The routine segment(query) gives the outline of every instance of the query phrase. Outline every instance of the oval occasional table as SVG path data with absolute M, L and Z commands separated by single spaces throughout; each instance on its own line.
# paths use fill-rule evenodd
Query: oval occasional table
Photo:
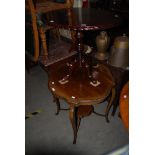
M 49 88 L 51 91 L 54 97 L 57 104 L 57 115 L 61 109 L 60 107 L 59 98 L 63 99 L 68 103 L 69 107 L 69 116 L 73 129 L 74 133 L 74 137 L 73 144 L 77 143 L 76 142 L 78 128 L 77 119 L 77 111 L 76 109 L 81 106 L 92 106 L 100 103 L 107 99 L 108 103 L 104 113 L 102 114 L 97 113 L 93 110 L 94 113 L 98 115 L 103 116 L 105 117 L 107 122 L 109 122 L 108 115 L 110 109 L 112 105 L 113 100 L 115 96 L 115 86 L 113 78 L 110 72 L 109 73 L 109 69 L 104 66 L 94 66 L 92 69 L 92 75 L 95 80 L 99 81 L 100 84 L 96 86 L 92 85 L 90 80 L 87 74 L 82 74 L 79 69 L 78 71 L 80 72 L 73 72 L 71 76 L 65 81 L 61 80 L 69 73 L 69 67 L 65 64 L 69 62 L 68 61 L 67 59 L 66 62 L 58 62 L 51 66 L 50 65 L 49 82 Z
M 69 117 L 73 128 L 74 134 L 74 138 L 73 142 L 75 145 L 76 141 L 78 128 L 77 121 L 77 117 L 76 108 L 88 105 L 92 106 L 101 102 L 108 98 L 109 101 L 104 114 L 98 114 L 93 110 L 94 113 L 105 117 L 107 122 L 109 122 L 108 118 L 108 114 L 112 104 L 115 94 L 115 86 L 113 78 L 109 70 L 104 65 L 100 66 L 92 66 L 89 62 L 85 56 L 83 51 L 84 47 L 82 41 L 83 36 L 82 31 L 106 30 L 120 25 L 121 19 L 117 14 L 103 10 L 93 9 L 80 9 L 74 8 L 72 9 L 55 11 L 48 15 L 49 22 L 53 27 L 67 29 L 75 31 L 75 40 L 72 45 L 71 49 L 77 52 L 76 56 L 70 59 L 65 60 L 61 62 L 57 62 L 49 67 L 49 87 L 53 94 L 55 98 L 57 105 L 58 109 L 57 113 L 59 112 L 60 108 L 59 98 L 62 98 L 66 100 L 69 106 Z

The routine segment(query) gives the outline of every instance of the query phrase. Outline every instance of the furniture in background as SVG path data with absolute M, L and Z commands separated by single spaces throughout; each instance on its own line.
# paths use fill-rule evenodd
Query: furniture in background
M 60 10 L 52 12 L 52 15 L 49 21 L 49 23 L 52 19 L 53 22 L 51 22 L 50 25 L 56 28 L 62 28 L 67 29 L 74 30 L 76 35 L 75 36 L 75 41 L 72 46 L 75 52 L 76 51 L 77 51 L 78 57 L 77 62 L 75 62 L 71 63 L 72 67 L 72 69 L 71 70 L 78 67 L 79 68 L 86 68 L 84 69 L 87 73 L 88 71 L 89 65 L 86 63 L 83 57 L 84 53 L 83 36 L 83 32 L 85 31 L 89 31 L 89 32 L 97 30 L 104 30 L 119 26 L 121 22 L 121 18 L 119 16 L 115 16 L 115 13 L 114 13 L 104 10 L 93 9 L 87 8 L 81 9 L 83 8 L 73 8 L 70 10 Z M 71 15 L 71 20 L 69 20 L 70 18 L 67 18 L 66 14 L 70 14 Z M 101 16 L 104 20 L 101 21 L 100 18 Z M 67 12 L 70 11 L 70 13 Z
M 113 80 L 113 78 L 109 70 L 104 65 L 99 67 L 94 66 L 92 69 L 92 74 L 95 80 L 96 80 L 101 84 L 97 85 L 92 85 L 89 77 L 81 71 L 79 70 L 78 69 L 79 73 L 77 73 L 76 68 L 73 72 L 72 75 L 68 79 L 64 81 L 64 77 L 69 74 L 70 70 L 69 64 L 70 60 L 68 59 L 74 59 L 72 60 L 76 61 L 76 57 L 74 55 L 74 57 L 63 60 L 49 66 L 49 88 L 51 91 L 55 99 L 57 106 L 57 115 L 61 109 L 59 99 L 61 98 L 65 100 L 68 104 L 69 108 L 69 116 L 74 133 L 74 137 L 73 144 L 77 143 L 76 142 L 77 134 L 80 124 L 81 119 L 84 117 L 88 116 L 92 113 L 105 117 L 107 122 L 109 122 L 108 115 L 110 109 L 112 105 L 115 94 L 115 84 Z M 106 107 L 105 112 L 104 114 L 100 114 L 94 111 L 94 110 L 93 106 L 97 104 L 101 103 L 106 100 L 108 100 L 108 103 Z M 105 101 L 104 104 L 106 104 Z
M 116 93 L 115 98 L 113 102 L 113 105 L 112 116 L 114 116 L 116 112 L 117 108 L 119 105 L 119 99 L 121 90 L 123 86 L 129 79 L 129 70 L 127 70 L 120 68 L 112 66 L 108 64 L 105 65 L 110 69 L 110 70 L 113 76 L 115 82 L 116 88 L 115 86 L 116 90 Z
M 116 86 L 116 94 L 113 106 L 112 116 L 113 114 L 113 117 L 119 104 L 119 102 L 120 92 L 123 86 L 129 79 L 129 44 L 129 40 L 127 36 L 123 35 L 124 36 L 117 36 L 114 41 L 113 45 L 110 52 L 109 53 L 109 57 L 108 55 L 107 60 L 103 60 L 103 61 L 99 59 L 100 58 L 93 56 L 97 53 L 94 49 L 94 54 L 91 55 L 95 58 L 94 64 L 95 63 L 99 64 L 97 65 L 104 64 L 110 69 L 113 76 L 115 80 Z
M 105 65 L 110 71 L 114 79 L 115 83 L 115 91 L 116 89 L 115 97 L 113 101 L 113 102 L 112 106 L 113 104 L 112 116 L 114 116 L 116 112 L 117 108 L 119 105 L 119 99 L 121 90 L 124 85 L 129 79 L 129 71 L 130 70 L 121 68 L 113 66 L 111 66 L 108 62 L 107 64 L 107 60 L 101 61 L 94 58 L 96 57 L 93 57 L 93 62 L 92 62 L 93 64 L 98 66 L 103 65 Z
M 72 40 L 64 40 L 60 39 L 60 34 L 58 30 L 46 22 L 49 18 L 48 13 L 49 11 L 51 14 L 52 11 L 64 9 L 70 9 L 73 5 L 74 0 L 68 0 L 64 3 L 59 3 L 48 0 L 26 0 L 26 6 L 25 4 L 26 10 L 26 47 L 27 49 L 27 45 L 31 44 L 33 47 L 31 51 L 32 52 L 27 55 L 31 55 L 31 57 L 33 62 L 38 62 L 38 60 L 45 66 L 47 66 L 53 63 L 69 56 L 73 55 L 73 54 L 70 50 L 69 52 L 70 46 L 72 41 L 74 41 L 74 37 L 73 32 L 71 32 L 71 36 Z M 53 31 L 51 32 L 53 32 L 55 37 L 53 39 L 52 36 L 49 32 Z M 29 36 L 27 35 L 33 35 L 33 39 Z M 27 50 L 28 51 L 30 50 L 30 46 Z M 30 38 L 31 40 L 27 39 Z
M 43 24 L 48 15 L 44 19 L 43 21 L 39 20 L 40 18 L 40 14 L 47 11 L 61 9 L 68 7 L 73 6 L 74 2 L 74 0 L 49 0 L 51 1 L 43 0 L 30 0 L 30 4 L 28 2 L 29 0 L 26 0 L 26 26 L 25 31 L 26 53 L 26 57 L 30 58 L 34 62 L 38 62 L 39 58 L 40 62 L 47 66 L 54 62 L 54 60 L 59 60 L 59 58 L 63 58 L 64 56 L 65 55 L 70 56 L 70 53 L 66 53 L 68 50 L 65 51 L 63 55 L 60 55 L 63 53 L 61 52 L 60 51 L 57 55 L 53 54 L 52 48 L 55 51 L 59 51 L 59 46 L 61 50 L 69 48 L 70 44 L 67 43 L 66 44 L 66 39 L 69 43 L 72 41 L 70 40 L 75 41 L 74 35 L 76 35 L 72 32 L 70 36 L 70 32 L 69 34 L 68 31 L 60 29 L 55 29 L 49 28 L 50 26 L 45 27 L 45 23 L 40 30 L 40 34 L 38 31 L 38 25 Z M 96 31 L 89 33 L 89 31 L 85 32 L 84 33 L 84 42 L 91 47 L 95 47 L 95 42 L 94 38 L 96 38 Z M 48 32 L 51 32 L 51 29 L 54 34 L 54 36 L 57 36 L 57 38 L 60 38 L 60 34 L 65 37 L 65 41 L 60 40 L 59 44 L 57 41 L 57 45 L 53 47 L 51 44 L 52 41 L 50 40 L 51 36 L 49 38 Z M 117 32 L 121 30 L 120 34 L 125 33 L 124 32 L 128 34 L 126 30 L 126 28 L 118 27 L 118 29 L 114 30 L 112 29 L 108 30 L 109 35 L 110 33 L 111 42 L 114 37 L 114 36 L 118 35 Z M 93 1 L 89 0 L 89 4 L 94 3 L 92 2 L 96 3 L 96 1 Z M 43 36 L 41 37 L 42 39 L 39 38 L 39 35 Z M 61 3 L 65 1 L 67 3 Z M 56 38 L 52 38 L 53 41 Z M 26 63 L 27 61 L 29 59 L 26 59 Z M 48 24 L 45 21 L 46 25 Z M 59 52 L 54 52 L 54 53 L 58 53 Z M 90 7 L 94 7 L 92 6 L 90 5 Z M 38 22 L 36 25 L 36 21 Z M 127 23 L 129 22 L 125 22 L 123 23 Z M 67 40 L 66 38 L 68 35 Z M 30 64 L 32 64 L 31 61 Z
M 90 7 L 96 8 L 107 9 L 120 12 L 128 12 L 129 10 L 129 0 L 90 0 Z
M 109 6 L 109 0 L 90 0 L 90 7 L 95 8 L 97 8 L 104 9 L 102 8 L 107 9 Z
M 123 89 L 121 91 L 120 99 L 119 103 L 120 115 L 125 127 L 125 128 L 129 129 L 129 80 L 123 87 Z
M 110 38 L 110 46 L 108 47 L 111 47 L 111 43 L 114 41 L 115 37 L 116 37 L 125 33 L 128 37 L 129 35 L 129 5 L 128 0 L 122 0 L 121 1 L 121 3 L 117 2 L 121 0 L 118 0 L 90 0 L 89 5 L 90 8 L 96 8 L 101 10 L 103 9 L 108 10 L 115 13 L 117 15 L 121 16 L 122 20 L 121 26 L 106 30 L 108 35 Z M 96 48 L 95 39 L 98 34 L 99 36 L 100 31 L 95 31 L 95 32 L 88 33 L 90 32 L 85 32 L 84 42 L 88 45 L 93 47 Z M 118 7 L 113 7 L 113 3 Z M 100 18 L 100 20 L 105 20 L 101 18 Z M 121 5 L 120 6 L 120 7 L 117 6 Z M 115 9 L 118 8 L 120 9 Z
M 109 9 L 113 10 L 114 11 L 125 13 L 129 12 L 129 0 L 110 0 L 109 3 Z

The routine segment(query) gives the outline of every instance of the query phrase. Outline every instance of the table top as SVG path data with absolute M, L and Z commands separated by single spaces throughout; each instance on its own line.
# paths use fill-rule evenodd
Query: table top
M 101 9 L 89 8 L 74 8 L 70 9 L 66 9 L 54 11 L 50 13 L 50 17 L 48 23 L 49 24 L 56 27 L 61 28 L 69 29 L 74 30 L 81 30 L 79 31 L 86 30 L 95 30 L 102 29 L 104 30 L 115 27 L 120 25 L 122 20 L 121 19 L 120 15 L 116 14 L 116 13 Z
M 121 92 L 120 99 L 120 107 L 119 105 L 120 109 L 120 112 L 122 120 L 126 128 L 129 129 L 129 82 L 127 82 L 123 88 Z
M 49 85 L 49 87 L 53 94 L 57 96 L 66 100 L 67 100 L 68 103 L 73 103 L 78 106 L 81 105 L 90 105 L 97 104 L 101 102 L 106 99 L 106 98 L 109 94 L 111 90 L 114 85 L 113 79 L 111 74 L 109 70 L 105 66 L 101 66 L 97 68 L 93 68 L 93 77 L 99 81 L 100 83 L 101 84 L 97 86 L 93 86 L 90 84 L 90 80 L 89 77 L 84 74 L 80 73 L 83 71 L 81 70 L 79 70 L 72 74 L 67 83 L 63 84 L 60 83 L 60 81 L 67 73 L 68 75 L 68 69 L 66 65 L 66 63 L 58 63 L 57 65 L 55 64 L 52 66 L 50 66 Z

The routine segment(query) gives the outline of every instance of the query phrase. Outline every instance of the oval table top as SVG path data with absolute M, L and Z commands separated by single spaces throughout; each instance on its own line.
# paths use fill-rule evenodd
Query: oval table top
M 51 72 L 49 76 L 49 87 L 52 92 L 55 95 L 64 99 L 67 100 L 68 103 L 73 103 L 77 105 L 77 106 L 82 105 L 88 105 L 97 104 L 101 102 L 107 98 L 114 84 L 112 76 L 110 72 L 105 66 L 101 66 L 97 68 L 93 68 L 92 74 L 95 79 L 100 83 L 98 86 L 94 86 L 90 84 L 90 79 L 87 75 L 82 73 L 83 71 L 75 68 L 75 72 L 72 73 L 72 76 L 69 77 L 67 83 L 63 84 L 60 81 L 67 75 L 69 71 L 66 64 L 59 64 L 59 65 L 50 68 Z
M 75 30 L 81 30 L 79 31 L 86 30 L 95 30 L 102 29 L 104 30 L 115 27 L 120 25 L 122 20 L 120 16 L 120 15 L 117 14 L 113 12 L 101 9 L 89 8 L 74 8 L 70 9 L 66 9 L 54 11 L 50 13 L 49 17 L 50 20 L 48 21 L 50 25 L 59 28 L 61 28 Z

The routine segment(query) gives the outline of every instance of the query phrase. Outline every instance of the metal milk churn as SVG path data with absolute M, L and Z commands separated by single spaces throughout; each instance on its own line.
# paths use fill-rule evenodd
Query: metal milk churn
M 122 68 L 124 69 L 128 69 L 129 65 L 129 39 L 124 33 L 123 36 L 116 37 L 115 42 L 114 40 L 114 45 L 112 47 L 108 61 L 109 64 L 113 66 Z
M 101 31 L 100 33 L 101 34 L 97 36 L 96 39 L 97 52 L 95 54 L 95 58 L 97 58 L 99 60 L 105 60 L 107 57 L 107 52 L 106 51 L 108 47 L 110 40 L 110 39 L 105 31 Z

